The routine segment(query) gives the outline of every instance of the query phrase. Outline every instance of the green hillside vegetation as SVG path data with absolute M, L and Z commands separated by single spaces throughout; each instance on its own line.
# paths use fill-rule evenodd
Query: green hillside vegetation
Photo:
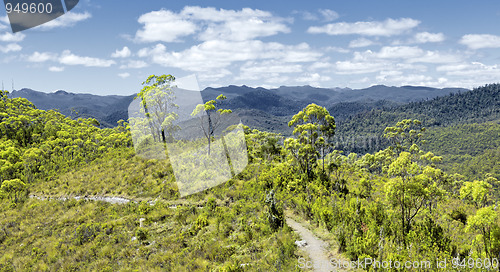
M 496 203 L 498 199 L 498 179 L 494 177 L 498 170 L 498 127 L 496 123 L 461 124 L 441 130 L 426 129 L 426 125 L 435 121 L 402 118 L 387 125 L 382 134 L 388 146 L 370 153 L 346 154 L 334 148 L 334 137 L 342 134 L 340 126 L 325 108 L 311 103 L 287 121 L 295 136 L 283 140 L 280 135 L 245 127 L 249 164 L 245 170 L 219 186 L 181 198 L 168 160 L 144 159 L 135 155 L 127 122 L 121 122 L 114 129 L 99 129 L 94 119 L 71 120 L 56 112 L 38 110 L 29 101 L 19 98 L 9 99 L 4 92 L 0 101 L 0 210 L 0 271 L 302 271 L 297 266 L 298 257 L 305 257 L 293 242 L 299 239 L 285 223 L 285 210 L 315 227 L 324 229 L 333 235 L 326 239 L 344 256 L 353 261 L 369 258 L 380 261 L 421 262 L 429 261 L 434 269 L 436 261 L 456 259 L 456 267 L 447 267 L 446 271 L 480 271 L 500 254 L 500 218 Z M 116 204 L 73 198 L 73 196 L 120 196 L 133 200 L 125 204 Z M 480 158 L 492 163 L 473 167 L 475 179 L 469 180 L 454 170 L 465 168 Z M 461 164 L 445 162 L 451 156 L 474 156 Z M 477 118 L 491 119 L 495 112 L 480 107 Z M 490 103 L 485 97 L 483 105 L 490 110 Z M 469 149 L 490 150 L 485 152 L 473 151 Z M 476 144 L 476 135 L 483 135 Z M 441 144 L 440 140 L 455 139 Z
M 442 166 L 443 169 L 462 174 L 469 180 L 480 179 L 487 173 L 493 174 L 496 178 L 500 178 L 500 173 L 498 169 L 498 149 L 500 145 L 500 84 L 491 84 L 469 91 L 436 98 L 428 101 L 414 102 L 405 105 L 374 110 L 363 112 L 339 121 L 337 135 L 336 148 L 345 152 L 364 153 L 368 152 L 372 153 L 387 147 L 390 143 L 382 136 L 385 128 L 403 119 L 420 119 L 428 131 L 423 147 L 439 155 L 445 155 Z M 366 138 L 370 144 L 365 144 Z
M 445 126 L 468 123 L 479 123 L 496 120 L 500 119 L 500 84 L 491 84 L 482 87 L 476 88 L 470 91 L 435 98 L 431 100 L 416 102 L 412 102 L 401 106 L 377 110 L 373 110 L 355 115 L 339 124 L 339 132 L 364 134 L 373 133 L 380 133 L 384 128 L 401 120 L 410 118 L 422 120 L 423 124 L 428 127 L 437 126 Z
M 429 129 L 427 137 L 427 143 L 426 148 L 444 156 L 443 163 L 443 169 L 447 170 L 450 172 L 463 174 L 469 180 L 473 180 L 482 177 L 486 173 L 492 174 L 495 178 L 500 179 L 500 142 L 500 124 L 497 120 L 493 122 L 487 122 L 479 124 L 465 124 Z

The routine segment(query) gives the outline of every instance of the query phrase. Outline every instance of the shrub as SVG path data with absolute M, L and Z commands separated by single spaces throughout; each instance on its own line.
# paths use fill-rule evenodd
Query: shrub
M 266 197 L 265 203 L 269 206 L 268 211 L 268 221 L 270 225 L 273 230 L 276 230 L 282 227 L 283 227 L 284 221 L 284 215 L 282 207 L 278 206 L 275 196 L 274 191 L 272 189 Z
M 140 227 L 136 230 L 135 234 L 138 240 L 142 242 L 146 240 L 148 237 L 148 230 L 145 228 Z
M 92 223 L 88 223 L 86 224 L 82 224 L 76 228 L 74 235 L 74 239 L 77 245 L 81 245 L 87 242 L 89 242 L 93 240 L 101 230 L 99 224 Z

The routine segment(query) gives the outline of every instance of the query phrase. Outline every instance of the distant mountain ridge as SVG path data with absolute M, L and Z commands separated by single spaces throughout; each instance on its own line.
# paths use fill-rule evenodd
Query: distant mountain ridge
M 118 120 L 122 119 L 124 120 L 128 119 L 128 106 L 136 95 L 124 96 L 114 95 L 102 96 L 90 94 L 76 94 L 61 90 L 51 93 L 46 93 L 24 88 L 20 90 L 14 90 L 10 95 L 11 98 L 20 97 L 25 98 L 32 102 L 38 108 L 44 110 L 49 110 L 51 109 L 58 110 L 65 115 L 74 118 L 94 118 L 98 120 L 103 127 L 112 127 L 116 126 Z
M 450 94 L 468 91 L 462 88 L 446 88 L 442 89 L 414 86 L 390 87 L 382 85 L 377 85 L 363 89 L 337 88 L 319 88 L 308 86 L 283 86 L 273 89 L 229 85 L 225 87 L 215 88 L 207 88 L 201 92 L 204 102 L 215 98 L 222 93 L 228 98 L 225 102 L 225 107 L 229 108 L 239 115 L 242 121 L 247 120 L 249 124 L 261 129 L 273 129 L 272 125 L 282 121 L 283 117 L 293 115 L 310 103 L 314 103 L 328 108 L 335 117 L 341 119 L 360 112 L 405 104 L 411 102 L 421 101 Z M 11 93 L 10 97 L 23 97 L 33 102 L 36 107 L 44 110 L 57 109 L 62 113 L 73 118 L 96 118 L 105 127 L 113 127 L 119 119 L 128 119 L 128 107 L 135 95 L 126 96 L 114 95 L 101 96 L 90 94 L 77 94 L 61 90 L 51 93 L 44 93 L 25 88 L 20 90 L 16 90 Z

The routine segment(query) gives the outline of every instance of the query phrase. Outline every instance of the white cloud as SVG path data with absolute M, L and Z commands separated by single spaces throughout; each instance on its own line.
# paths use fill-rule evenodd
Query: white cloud
M 327 76 L 320 75 L 319 73 L 313 73 L 311 74 L 306 74 L 302 76 L 296 78 L 295 81 L 301 83 L 307 83 L 312 86 L 318 86 L 320 85 L 319 82 L 322 82 L 331 80 L 331 77 Z
M 256 9 L 244 8 L 241 10 L 231 10 L 217 9 L 210 7 L 205 8 L 194 6 L 188 6 L 181 11 L 181 15 L 197 22 L 203 26 L 204 31 L 199 34 L 199 38 L 204 41 L 215 39 L 220 39 L 238 41 L 250 40 L 259 37 L 265 37 L 275 35 L 279 33 L 289 33 L 290 29 L 285 24 L 284 19 L 274 16 L 269 12 Z
M 330 35 L 343 35 L 354 34 L 370 36 L 391 36 L 403 33 L 419 25 L 420 21 L 409 18 L 403 18 L 399 19 L 388 19 L 384 21 L 375 21 L 363 22 L 363 21 L 352 23 L 342 22 L 324 25 L 325 26 L 317 26 L 309 27 L 308 32 L 313 34 L 324 33 Z
M 227 21 L 222 24 L 210 24 L 204 32 L 199 35 L 200 39 L 205 41 L 218 39 L 238 41 L 242 41 L 254 39 L 260 37 L 265 37 L 275 35 L 281 32 L 284 33 L 289 33 L 290 29 L 282 23 L 278 22 L 267 22 L 261 19 L 255 18 L 248 18 L 243 20 L 237 20 Z
M 323 17 L 324 21 L 333 21 L 339 18 L 339 14 L 336 12 L 332 10 L 328 9 L 320 9 L 319 12 Z
M 88 19 L 92 17 L 90 13 L 88 12 L 81 13 L 71 12 L 71 11 L 53 20 L 38 26 L 33 29 L 48 30 L 60 27 L 69 27 L 73 26 L 77 23 Z
M 125 46 L 120 50 L 117 49 L 114 53 L 112 53 L 111 57 L 116 58 L 126 58 L 130 56 L 131 56 L 131 52 L 129 48 L 126 46 Z
M 500 75 L 500 67 L 498 64 L 490 65 L 486 65 L 480 62 L 472 62 L 470 63 L 461 63 L 457 65 L 444 65 L 436 67 L 436 71 L 444 72 L 448 75 L 464 77 L 477 77 L 490 78 L 490 82 L 497 82 Z
M 447 63 L 454 63 L 462 61 L 462 56 L 461 56 L 457 54 L 443 53 L 436 51 L 426 51 L 423 55 L 407 60 L 411 63 L 417 63 L 415 62 L 425 63 L 434 63 L 438 64 Z
M 374 52 L 370 50 L 366 50 L 365 52 L 355 52 L 353 59 L 357 61 L 376 61 L 377 59 L 388 60 L 397 60 L 409 63 L 452 63 L 461 61 L 462 57 L 458 54 L 442 53 L 438 51 L 426 51 L 416 46 L 386 46 L 381 48 L 379 52 Z
M 126 73 L 119 73 L 118 76 L 122 78 L 126 78 L 130 76 L 130 73 L 124 72 Z
M 272 74 L 285 73 L 294 73 L 302 71 L 302 66 L 299 64 L 284 64 L 274 61 L 264 61 L 266 62 L 258 63 L 252 62 L 245 65 L 240 68 L 241 71 L 245 73 L 249 73 L 258 75 L 266 73 Z
M 0 22 L 8 25 L 9 24 L 10 24 L 9 20 L 8 15 L 3 15 L 5 16 L 0 16 Z
M 5 32 L 2 34 L 0 34 L 0 41 L 3 42 L 19 42 L 23 40 L 24 40 L 25 36 L 23 33 L 18 32 L 14 34 L 13 34 L 9 32 Z
M 386 69 L 390 66 L 390 63 L 384 62 L 374 62 L 354 61 L 337 61 L 335 64 L 336 74 L 358 74 L 371 73 Z
M 272 76 L 274 77 L 270 77 L 264 80 L 266 83 L 275 84 L 285 84 L 290 82 L 291 80 L 292 79 L 288 76 Z M 263 88 L 271 89 L 276 88 L 276 86 L 273 86 L 269 88 L 265 87 Z M 267 86 L 269 86 L 268 84 Z
M 266 60 L 261 62 L 251 61 L 247 62 L 240 67 L 240 75 L 235 80 L 260 80 L 264 79 L 266 82 L 273 83 L 277 83 L 280 81 L 276 79 L 284 76 L 281 74 L 285 74 L 302 72 L 302 65 L 299 64 L 285 63 L 278 61 L 270 60 Z
M 64 71 L 65 68 L 64 67 L 56 66 L 51 66 L 50 68 L 49 66 L 49 71 L 54 72 L 60 72 Z
M 329 46 L 321 49 L 323 50 L 321 51 L 330 52 L 345 53 L 349 53 L 350 51 L 350 50 L 339 47 L 331 46 Z
M 127 63 L 120 66 L 120 69 L 138 69 L 143 68 L 148 66 L 149 65 L 145 62 L 141 60 L 129 60 Z
M 9 44 L 5 45 L 7 46 L 0 45 L 0 51 L 4 53 L 15 52 L 22 50 L 22 47 L 19 45 L 15 43 L 11 43 Z
M 305 20 L 310 21 L 314 21 L 319 20 L 319 19 L 317 15 L 308 11 L 304 11 L 298 12 L 299 11 L 293 13 L 298 13 L 302 14 L 302 19 Z
M 395 76 L 399 76 L 403 74 L 403 72 L 399 70 L 382 70 L 384 71 L 380 71 L 379 76 L 382 77 Z
M 298 14 L 302 15 L 302 19 L 304 20 L 313 21 L 317 21 L 321 20 L 326 22 L 333 21 L 339 18 L 339 14 L 333 10 L 327 9 L 319 9 L 316 14 L 308 11 L 295 11 L 291 13 L 294 14 Z
M 381 73 L 380 75 L 376 76 L 376 80 L 378 84 L 394 85 L 399 86 L 410 85 L 414 86 L 445 87 L 450 85 L 447 78 L 441 77 L 436 79 L 431 76 L 427 75 L 419 74 L 403 74 L 385 75 Z
M 459 42 L 460 43 L 467 46 L 471 49 L 492 48 L 500 48 L 500 36 L 498 36 L 487 34 L 467 34 L 469 35 L 464 35 Z
M 418 82 L 427 81 L 431 81 L 432 77 L 424 75 L 414 74 L 405 75 L 401 73 L 399 74 L 396 73 L 392 74 L 387 74 L 381 73 L 381 74 L 376 77 L 376 78 L 379 82 L 382 81 L 386 82 L 387 81 L 393 82 L 397 82 L 402 85 L 419 85 L 414 83 Z
M 375 57 L 383 59 L 407 59 L 419 57 L 423 55 L 424 53 L 425 52 L 421 49 L 417 47 L 401 46 L 384 46 L 386 47 L 382 47 L 378 53 L 374 54 Z
M 314 63 L 307 68 L 310 70 L 315 70 L 331 68 L 333 67 L 333 64 L 328 62 L 319 61 Z
M 143 15 L 139 18 L 139 23 L 144 24 L 143 28 L 136 33 L 136 40 L 142 42 L 180 42 L 182 37 L 188 36 L 197 33 L 197 37 L 203 41 L 213 40 L 218 39 L 236 41 L 242 41 L 275 35 L 279 33 L 289 33 L 290 29 L 285 24 L 285 19 L 273 16 L 270 12 L 255 9 L 245 8 L 241 10 L 233 10 L 217 9 L 210 7 L 186 6 L 183 10 L 177 13 L 167 10 L 154 11 Z
M 32 62 L 44 62 L 57 59 L 57 55 L 52 53 L 47 52 L 43 52 L 41 53 L 37 51 L 35 51 L 35 52 L 27 57 L 27 61 Z
M 0 16 L 0 30 L 4 30 L 5 29 L 10 28 L 10 23 L 7 15 L 3 16 Z
M 216 69 L 203 73 L 199 74 L 197 77 L 202 81 L 208 82 L 212 82 L 211 86 L 218 85 L 218 81 L 228 76 L 232 75 L 231 71 L 230 71 L 226 69 Z M 219 86 L 222 87 L 222 85 Z
M 408 70 L 420 72 L 426 72 L 427 66 L 423 64 L 431 63 L 435 64 L 452 63 L 457 63 L 463 59 L 458 55 L 438 52 L 439 51 L 427 51 L 415 46 L 385 46 L 380 49 L 380 51 L 376 52 L 369 50 L 362 52 L 354 52 L 352 60 L 340 61 L 335 62 L 335 72 L 338 74 L 358 74 L 371 73 L 390 70 Z
M 179 42 L 180 38 L 195 33 L 197 27 L 194 23 L 182 18 L 180 15 L 164 9 L 158 11 L 154 11 L 144 14 L 139 17 L 138 22 L 144 25 L 142 29 L 137 31 L 135 37 L 136 41 L 143 42 L 154 42 L 158 41 L 169 42 Z
M 139 50 L 138 57 L 149 57 L 152 62 L 160 65 L 179 68 L 189 71 L 194 71 L 205 72 L 211 69 L 216 69 L 225 68 L 235 62 L 272 59 L 286 63 L 291 63 L 310 62 L 318 60 L 323 54 L 311 49 L 308 44 L 304 43 L 296 45 L 284 45 L 276 42 L 266 43 L 258 40 L 244 41 L 234 41 L 215 40 L 204 42 L 179 52 L 169 52 L 165 46 L 161 44 L 157 44 L 156 46 Z
M 82 65 L 88 67 L 108 67 L 116 63 L 112 60 L 108 60 L 90 57 L 84 57 L 73 54 L 68 50 L 63 51 L 63 52 L 59 58 L 59 63 L 67 65 Z
M 419 43 L 426 43 L 441 42 L 445 40 L 444 34 L 442 33 L 435 33 L 423 32 L 419 32 L 421 33 L 416 33 L 414 37 L 414 42 Z
M 370 40 L 365 38 L 361 38 L 354 40 L 349 43 L 349 47 L 352 48 L 357 48 L 366 47 L 370 46 L 374 44 L 373 41 Z
M 274 50 L 278 55 L 275 57 L 281 58 L 285 62 L 309 62 L 318 60 L 322 55 L 322 53 L 317 52 L 310 48 L 310 46 L 306 43 L 301 43 L 294 46 L 284 45 L 277 43 L 269 43 L 270 55 Z

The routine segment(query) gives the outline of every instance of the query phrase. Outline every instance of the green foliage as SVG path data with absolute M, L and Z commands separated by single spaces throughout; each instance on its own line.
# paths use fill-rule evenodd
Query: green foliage
M 4 180 L 1 185 L 0 190 L 8 196 L 12 197 L 15 201 L 17 203 L 20 196 L 26 189 L 26 184 L 19 179 L 14 179 L 10 180 Z
M 123 123 L 115 128 L 111 129 L 97 129 L 98 124 L 95 119 L 84 119 L 72 120 L 54 111 L 45 111 L 36 109 L 28 100 L 20 98 L 9 99 L 4 95 L 0 101 L 0 183 L 5 180 L 18 179 L 28 185 L 37 180 L 50 179 L 60 173 L 64 172 L 73 167 L 88 163 L 101 156 L 107 150 L 123 146 L 127 147 L 131 146 L 130 134 L 126 130 L 127 123 Z
M 399 122 L 393 127 L 387 127 L 384 131 L 384 137 L 388 139 L 391 143 L 391 145 L 396 151 L 398 154 L 402 151 L 413 152 L 418 152 L 418 146 L 420 143 L 423 136 L 423 132 L 425 132 L 425 127 L 421 127 L 422 123 L 418 120 L 405 119 Z
M 487 257 L 492 258 L 497 256 L 492 254 L 491 249 L 492 245 L 491 241 L 492 239 L 491 235 L 493 228 L 498 227 L 498 212 L 493 209 L 490 205 L 489 207 L 483 207 L 476 211 L 475 215 L 471 216 L 467 222 L 466 231 L 473 231 L 477 230 L 481 233 L 478 238 L 482 238 L 484 245 L 484 249 Z
M 222 186 L 212 189 L 208 192 L 173 202 L 159 200 L 153 205 L 146 204 L 150 207 L 148 214 L 139 214 L 143 203 L 111 204 L 96 201 L 76 200 L 68 201 L 28 199 L 25 203 L 14 208 L 9 208 L 9 201 L 0 200 L 0 208 L 2 212 L 0 219 L 0 245 L 2 252 L 0 259 L 0 268 L 12 267 L 13 271 L 31 270 L 38 271 L 43 267 L 49 270 L 66 271 L 76 270 L 91 271 L 106 269 L 113 271 L 132 271 L 137 269 L 151 271 L 219 270 L 224 269 L 243 269 L 241 264 L 247 264 L 246 269 L 269 271 L 276 270 L 278 266 L 285 271 L 293 271 L 296 261 L 294 242 L 296 238 L 289 228 L 281 228 L 275 231 L 270 228 L 267 218 L 267 209 L 261 200 L 265 197 L 264 193 L 254 190 L 254 181 L 235 182 L 233 191 Z M 145 218 L 146 223 L 142 228 L 137 225 L 139 218 Z M 211 207 L 199 210 L 198 206 Z
M 488 181 L 482 180 L 476 180 L 472 182 L 465 182 L 460 190 L 460 197 L 468 201 L 473 204 L 476 208 L 480 208 L 484 207 L 490 203 L 492 199 L 493 193 L 493 187 Z M 490 178 L 491 182 L 496 182 L 496 178 Z
M 175 94 L 171 87 L 171 85 L 176 78 L 171 75 L 164 75 L 159 76 L 151 75 L 142 83 L 143 87 L 136 97 L 141 99 L 141 106 L 140 113 L 142 113 L 145 118 L 135 117 L 131 117 L 130 121 L 133 126 L 134 133 L 150 131 L 153 136 L 153 139 L 158 142 L 171 140 L 173 134 L 178 128 L 173 122 L 179 117 L 173 110 L 178 107 L 174 102 L 175 98 Z M 137 135 L 136 137 L 144 137 L 144 135 Z
M 140 227 L 136 229 L 135 235 L 139 241 L 143 242 L 147 239 L 149 234 L 148 235 L 148 230 L 145 228 Z
M 425 153 L 419 145 L 424 137 L 422 127 L 441 118 L 414 120 L 415 116 L 400 118 L 385 130 L 389 148 L 362 155 L 332 150 L 331 139 L 336 128 L 335 121 L 321 106 L 309 105 L 289 123 L 296 131 L 296 138 L 283 141 L 280 135 L 244 128 L 250 163 L 245 170 L 228 182 L 190 196 L 179 198 L 179 193 L 169 161 L 147 160 L 134 155 L 127 123 L 122 122 L 114 129 L 99 129 L 94 119 L 72 120 L 52 111 L 39 111 L 23 99 L 9 99 L 3 91 L 0 101 L 0 197 L 0 270 L 11 271 L 132 271 L 139 268 L 146 271 L 295 271 L 297 258 L 294 241 L 298 239 L 285 224 L 285 211 L 292 212 L 306 220 L 315 228 L 324 229 L 331 244 L 336 245 L 343 255 L 353 261 L 368 257 L 381 261 L 432 261 L 455 258 L 497 257 L 500 252 L 499 212 L 496 208 L 498 182 L 494 172 L 498 164 L 496 153 L 477 152 L 473 158 L 460 155 L 465 171 L 468 163 L 479 164 L 478 158 L 484 159 L 485 168 L 471 167 L 480 177 L 471 182 L 464 176 L 441 170 L 438 166 L 449 165 L 448 155 L 432 149 Z M 458 126 L 458 132 L 430 130 L 437 138 L 447 133 L 459 137 L 468 128 L 480 130 L 485 137 L 475 147 L 486 148 L 485 139 L 495 139 L 496 126 L 490 125 Z M 97 201 L 72 199 L 76 196 L 122 196 L 134 200 L 122 205 Z M 174 77 L 152 77 L 146 79 L 144 91 L 168 86 Z M 199 112 L 218 110 L 220 97 Z M 53 199 L 24 198 L 29 191 L 36 195 Z M 428 136 L 429 146 L 436 146 Z M 138 227 L 141 217 L 146 223 Z M 458 147 L 454 139 L 449 145 Z
M 294 127 L 293 133 L 297 138 L 289 138 L 285 140 L 285 146 L 299 163 L 301 169 L 309 178 L 313 179 L 313 168 L 319 159 L 323 159 L 322 170 L 324 173 L 325 167 L 324 158 L 332 146 L 332 139 L 335 133 L 335 120 L 324 107 L 319 106 L 315 104 L 310 104 L 300 112 L 293 116 L 291 120 L 288 124 L 289 127 Z
M 85 223 L 78 226 L 75 231 L 73 239 L 77 245 L 83 245 L 84 243 L 91 242 L 98 234 L 101 230 L 101 228 L 99 224 L 91 223 Z
M 249 162 L 257 162 L 260 160 L 264 160 L 269 161 L 278 160 L 282 158 L 283 151 L 283 147 L 280 143 L 283 137 L 278 134 L 260 131 L 256 129 L 251 130 L 248 126 L 244 126 L 245 137 L 247 144 L 249 158 Z
M 268 205 L 268 216 L 267 214 L 269 224 L 274 231 L 278 230 L 279 228 L 283 227 L 284 222 L 285 220 L 283 210 L 281 206 L 279 205 L 277 199 L 276 201 L 274 190 L 271 190 L 267 195 L 265 201 L 266 205 Z

